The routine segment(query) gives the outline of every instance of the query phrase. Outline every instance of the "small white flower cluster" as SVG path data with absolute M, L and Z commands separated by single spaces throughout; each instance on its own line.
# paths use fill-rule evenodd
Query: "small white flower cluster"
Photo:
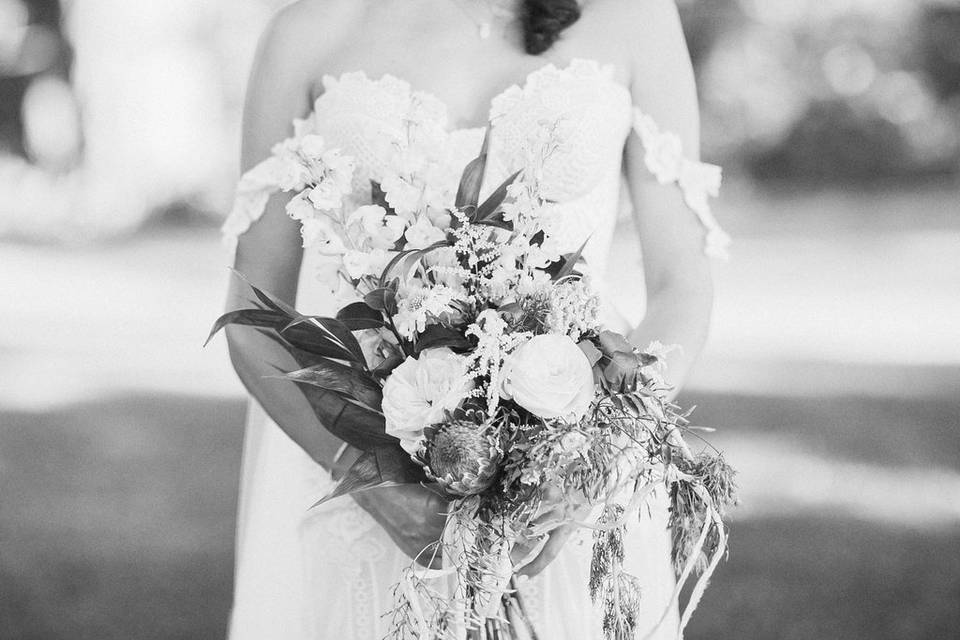
M 460 314 L 458 304 L 462 301 L 463 291 L 441 284 L 426 286 L 416 281 L 412 284 L 401 286 L 398 297 L 398 310 L 394 317 L 397 330 L 404 338 L 413 341 L 417 334 L 426 331 L 427 325 L 435 322 L 448 323 L 455 321 Z
M 573 341 L 579 341 L 584 334 L 598 331 L 599 327 L 600 302 L 597 294 L 591 289 L 589 281 L 582 279 L 570 279 L 546 289 L 549 303 L 549 310 L 545 319 L 547 332 L 568 335 Z
M 371 181 L 369 198 L 363 196 L 363 185 L 358 189 L 357 161 L 316 134 L 319 114 L 294 122 L 294 135 L 273 147 L 271 156 L 246 173 L 239 184 L 234 208 L 223 231 L 228 238 L 237 237 L 261 216 L 269 198 L 278 191 L 295 194 L 285 208 L 289 216 L 300 223 L 304 247 L 321 254 L 327 284 L 347 280 L 361 296 L 375 287 L 371 284 L 400 249 L 424 249 L 445 239 L 455 194 L 448 185 L 457 183 L 449 175 L 460 170 L 449 157 L 448 133 L 436 103 L 399 85 L 396 92 L 396 135 L 385 135 L 377 156 L 383 159 L 372 172 L 366 165 L 359 181 Z M 380 189 L 379 200 L 372 191 Z
M 466 335 L 475 337 L 478 345 L 470 355 L 468 361 L 469 370 L 479 377 L 487 377 L 488 383 L 485 391 L 488 415 L 495 415 L 500 402 L 501 384 L 501 368 L 505 359 L 512 351 L 532 337 L 530 333 L 508 333 L 506 322 L 495 309 L 486 309 L 480 313 L 475 322 L 466 328 Z
M 300 222 L 304 247 L 317 247 L 324 255 L 338 255 L 344 251 L 343 242 L 337 230 L 331 223 L 328 213 L 342 208 L 344 196 L 350 192 L 354 167 L 353 159 L 340 153 L 338 149 L 328 148 L 323 138 L 313 133 L 308 133 L 300 137 L 292 137 L 273 147 L 271 161 L 278 172 L 275 183 L 280 191 L 298 193 L 286 206 L 287 214 Z
M 527 257 L 530 253 L 529 238 L 515 232 L 511 233 L 495 227 L 470 223 L 466 215 L 460 212 L 455 212 L 459 225 L 450 231 L 454 239 L 453 251 L 462 261 L 459 267 L 448 267 L 444 270 L 449 276 L 458 278 L 472 299 L 497 304 L 513 291 L 526 284 L 531 287 L 534 280 L 542 279 L 543 274 L 531 268 Z

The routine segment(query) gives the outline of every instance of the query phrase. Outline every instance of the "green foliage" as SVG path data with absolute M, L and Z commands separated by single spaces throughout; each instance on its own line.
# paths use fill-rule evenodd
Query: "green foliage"
M 363 301 L 346 306 L 333 318 L 303 315 L 271 294 L 251 284 L 256 308 L 232 311 L 221 316 L 214 324 L 210 337 L 228 325 L 249 326 L 264 332 L 289 353 L 303 368 L 290 372 L 283 372 L 278 377 L 296 384 L 327 431 L 364 453 L 348 471 L 335 490 L 321 502 L 354 492 L 376 487 L 425 482 L 426 477 L 421 466 L 415 463 L 395 438 L 386 433 L 384 419 L 380 411 L 382 388 L 376 373 L 368 370 L 364 354 L 352 331 L 379 328 L 385 325 L 383 313 L 395 308 L 395 284 L 374 291 Z

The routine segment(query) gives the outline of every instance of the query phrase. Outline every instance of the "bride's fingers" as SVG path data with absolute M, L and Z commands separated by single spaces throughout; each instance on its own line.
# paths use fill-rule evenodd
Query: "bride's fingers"
M 533 577 L 537 575 L 545 569 L 556 557 L 574 530 L 572 526 L 564 526 L 553 531 L 550 535 L 537 556 L 531 561 L 517 571 L 518 574 Z
M 512 548 L 510 553 L 511 561 L 515 570 L 519 570 L 528 564 L 540 554 L 544 546 L 549 542 L 549 535 L 542 536 L 528 538 L 524 541 L 517 544 Z

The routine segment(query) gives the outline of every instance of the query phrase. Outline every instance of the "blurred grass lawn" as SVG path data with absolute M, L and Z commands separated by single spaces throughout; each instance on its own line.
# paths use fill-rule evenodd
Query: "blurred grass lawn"
M 210 229 L 162 230 L 108 247 L 69 250 L 0 244 L 7 281 L 20 286 L 0 304 L 7 326 L 0 336 L 0 576 L 0 639 L 206 639 L 223 637 L 230 602 L 233 533 L 244 407 L 220 343 L 200 353 L 204 331 L 219 309 L 226 273 Z M 960 377 L 955 345 L 944 344 L 941 359 L 921 358 L 900 367 L 882 355 L 841 365 L 817 351 L 794 350 L 820 327 L 788 324 L 792 309 L 780 308 L 784 340 L 749 354 L 729 377 L 726 358 L 750 343 L 750 324 L 738 335 L 738 314 L 753 316 L 770 299 L 789 302 L 792 284 L 763 279 L 801 264 L 847 265 L 854 273 L 866 254 L 896 243 L 904 227 L 931 234 L 933 251 L 921 265 L 891 265 L 891 271 L 913 274 L 906 280 L 885 279 L 886 304 L 911 297 L 914 275 L 934 287 L 960 283 L 957 254 L 943 258 L 936 248 L 958 237 L 954 192 L 932 189 L 909 200 L 912 210 L 929 212 L 926 220 L 871 224 L 874 203 L 897 200 L 866 195 L 853 212 L 848 197 L 806 199 L 814 226 L 784 216 L 782 224 L 750 222 L 773 207 L 803 209 L 790 197 L 764 201 L 735 219 L 734 234 L 743 238 L 740 264 L 723 283 L 738 307 L 720 310 L 718 333 L 725 341 L 709 350 L 684 404 L 698 404 L 697 421 L 722 428 L 711 438 L 742 471 L 744 505 L 734 516 L 730 558 L 716 576 L 686 637 L 773 640 L 938 640 L 957 637 L 960 619 L 960 396 L 953 385 Z M 818 273 L 820 292 L 807 294 L 797 305 L 815 305 L 871 292 L 874 284 L 856 291 L 849 278 Z M 858 340 L 857 313 L 871 314 L 868 307 L 825 323 Z M 913 336 L 865 336 L 857 350 Z M 830 386 L 821 394 L 810 379 L 827 372 Z M 936 305 L 960 290 L 929 292 Z M 905 318 L 905 330 L 927 330 Z M 769 246 L 787 249 L 770 260 Z

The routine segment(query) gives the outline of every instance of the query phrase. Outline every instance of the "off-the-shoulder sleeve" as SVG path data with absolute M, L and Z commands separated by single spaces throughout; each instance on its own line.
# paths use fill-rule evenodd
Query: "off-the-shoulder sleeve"
M 224 241 L 231 249 L 235 249 L 240 236 L 244 233 L 263 215 L 269 198 L 280 190 L 281 159 L 273 156 L 255 166 L 242 176 L 237 186 L 233 206 L 221 228 Z
M 249 229 L 264 213 L 267 203 L 272 195 L 282 190 L 289 190 L 293 188 L 291 173 L 300 173 L 295 167 L 291 167 L 289 153 L 283 153 L 292 149 L 304 138 L 314 132 L 315 124 L 311 113 L 309 118 L 292 120 L 294 135 L 273 147 L 270 157 L 256 165 L 242 176 L 237 185 L 233 205 L 221 228 L 221 232 L 225 243 L 232 252 L 236 247 L 239 237 Z
M 633 129 L 640 139 L 645 151 L 644 163 L 661 185 L 675 184 L 680 188 L 687 206 L 695 213 L 707 232 L 705 247 L 705 252 L 712 257 L 727 258 L 730 238 L 720 227 L 711 210 L 710 198 L 718 196 L 721 183 L 721 168 L 715 165 L 689 160 L 685 155 L 680 137 L 672 132 L 663 131 L 653 119 L 636 106 L 633 113 Z

